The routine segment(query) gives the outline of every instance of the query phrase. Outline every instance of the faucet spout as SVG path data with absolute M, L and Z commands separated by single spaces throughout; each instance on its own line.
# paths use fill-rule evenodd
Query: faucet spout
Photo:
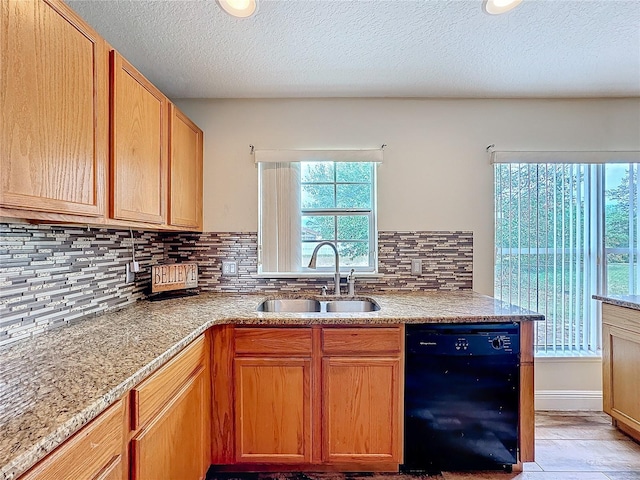
M 323 246 L 328 245 L 333 249 L 335 257 L 334 291 L 336 296 L 340 296 L 340 279 L 339 260 L 339 256 L 338 251 L 334 243 L 327 241 L 323 241 L 318 244 L 315 248 L 312 254 L 308 267 L 314 269 L 316 268 L 318 250 Z

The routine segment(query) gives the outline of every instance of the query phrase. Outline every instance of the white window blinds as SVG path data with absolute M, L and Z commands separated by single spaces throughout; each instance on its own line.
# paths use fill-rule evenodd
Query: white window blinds
M 495 163 L 495 297 L 544 314 L 546 322 L 536 322 L 536 351 L 556 354 L 596 352 L 600 349 L 600 329 L 598 303 L 592 299 L 592 294 L 640 294 L 640 225 L 638 218 L 640 200 L 638 164 L 609 163 L 605 164 L 547 163 Z
M 299 246 L 301 233 L 300 184 L 300 163 L 262 163 L 259 167 L 260 182 L 259 203 L 259 211 L 261 226 L 259 244 L 261 248 L 259 260 L 262 264 L 262 270 L 266 272 L 293 272 L 301 270 L 301 254 Z

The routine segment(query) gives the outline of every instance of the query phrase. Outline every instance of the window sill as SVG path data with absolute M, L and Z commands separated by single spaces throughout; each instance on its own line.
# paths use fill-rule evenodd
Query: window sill
M 314 273 L 302 272 L 270 272 L 258 273 L 254 276 L 257 278 L 288 278 L 292 279 L 307 278 L 324 278 L 333 279 L 335 272 L 318 272 Z M 382 278 L 385 276 L 381 273 L 375 272 L 354 272 L 354 276 L 356 279 L 361 278 Z M 345 277 L 350 273 L 347 271 L 340 271 L 341 277 Z
M 595 352 L 588 352 L 572 351 L 570 352 L 537 352 L 534 354 L 536 362 L 545 363 L 560 362 L 601 362 L 602 358 L 601 351 Z

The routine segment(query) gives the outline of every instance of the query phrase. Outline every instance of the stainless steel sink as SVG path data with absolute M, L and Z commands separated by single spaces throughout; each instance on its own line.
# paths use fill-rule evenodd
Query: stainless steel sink
M 381 310 L 378 304 L 370 300 L 333 300 L 328 302 L 327 300 L 324 311 L 329 313 L 334 312 L 368 312 Z
M 321 312 L 321 304 L 319 301 L 312 299 L 293 299 L 289 298 L 287 299 L 274 299 L 266 300 L 259 305 L 257 309 L 258 311 L 269 312 L 295 312 L 299 313 L 312 312 Z
M 360 312 L 368 312 L 380 310 L 379 305 L 371 300 L 342 300 L 340 299 L 319 301 L 314 299 L 296 298 L 282 298 L 280 299 L 271 299 L 263 301 L 257 308 L 257 311 L 268 312 L 312 313 Z

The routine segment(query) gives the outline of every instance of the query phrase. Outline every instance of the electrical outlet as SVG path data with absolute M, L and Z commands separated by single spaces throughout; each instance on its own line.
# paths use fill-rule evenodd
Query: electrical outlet
M 131 263 L 127 263 L 126 266 L 126 271 L 125 282 L 126 284 L 130 284 L 135 282 L 135 274 L 131 267 L 133 262 Z
M 235 261 L 223 261 L 222 264 L 222 275 L 225 276 L 237 276 L 238 272 L 237 269 L 237 262 Z
M 411 274 L 414 275 L 421 275 L 422 273 L 422 260 L 420 259 L 412 259 L 411 262 Z

